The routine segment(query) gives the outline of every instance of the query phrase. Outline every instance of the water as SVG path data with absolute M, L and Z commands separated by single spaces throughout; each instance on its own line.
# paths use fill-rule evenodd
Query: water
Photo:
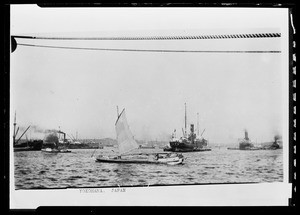
M 103 163 L 96 162 L 91 156 L 100 154 L 109 154 L 113 148 L 105 148 L 96 150 L 90 149 L 72 149 L 72 153 L 62 153 L 58 154 L 44 153 L 40 151 L 32 151 L 14 152 L 15 172 L 15 189 L 59 188 L 74 187 L 72 188 L 89 187 L 128 186 L 135 186 L 185 184 L 220 183 L 237 183 L 260 182 L 283 182 L 283 153 L 282 149 L 276 150 L 268 150 L 248 151 L 232 150 L 213 148 L 212 151 L 200 152 L 183 153 L 186 159 L 183 165 L 177 165 L 173 166 L 167 165 L 141 164 L 125 164 Z M 151 151 L 151 149 L 142 149 L 146 151 Z

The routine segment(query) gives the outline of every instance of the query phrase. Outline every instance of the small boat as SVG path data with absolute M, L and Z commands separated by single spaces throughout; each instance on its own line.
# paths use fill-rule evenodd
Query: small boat
M 41 150 L 42 152 L 53 153 L 58 153 L 59 151 L 59 150 L 55 148 L 51 148 L 47 147 L 48 148 L 42 148 Z
M 155 146 L 141 145 L 139 145 L 139 148 L 142 149 L 155 149 Z
M 151 157 L 153 158 L 139 156 L 134 154 L 122 156 L 98 156 L 96 160 L 97 162 L 112 163 L 124 163 L 149 164 L 162 164 L 175 165 L 180 164 L 182 163 L 184 159 L 182 155 L 178 155 L 173 153 L 158 153 Z
M 115 126 L 117 136 L 117 140 L 119 152 L 119 156 L 106 156 L 100 155 L 96 157 L 96 162 L 110 163 L 114 163 L 149 164 L 164 164 L 173 165 L 182 164 L 185 158 L 181 154 L 175 153 L 131 153 L 135 150 L 139 149 L 139 145 L 137 143 L 134 139 L 129 127 L 125 113 L 125 109 L 118 115 L 118 117 Z
M 59 149 L 59 153 L 71 153 L 71 151 L 67 149 Z
M 42 148 L 41 150 L 42 152 L 53 153 L 71 153 L 71 151 L 67 149 L 63 149 L 51 148 Z

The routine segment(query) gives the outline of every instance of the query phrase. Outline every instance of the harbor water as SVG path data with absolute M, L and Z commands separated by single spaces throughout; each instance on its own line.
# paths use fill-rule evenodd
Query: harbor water
M 103 149 L 72 149 L 72 153 L 61 153 L 55 154 L 38 151 L 26 151 L 14 152 L 14 167 L 15 189 L 22 189 L 71 188 L 98 187 L 127 186 L 168 185 L 176 185 L 219 183 L 240 183 L 283 182 L 283 153 L 282 149 L 274 150 L 258 150 L 254 151 L 238 150 L 227 150 L 227 148 L 212 148 L 212 151 L 183 153 L 185 159 L 184 164 L 172 166 L 163 164 L 129 164 L 103 163 L 95 162 L 95 156 L 101 154 L 106 155 L 112 153 L 115 148 L 108 147 Z M 155 149 L 142 149 L 148 153 Z M 155 152 L 162 152 L 162 149 L 156 149 Z

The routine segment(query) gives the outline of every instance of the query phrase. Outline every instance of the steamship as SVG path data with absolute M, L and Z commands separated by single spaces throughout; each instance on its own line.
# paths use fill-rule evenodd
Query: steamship
M 274 138 L 274 142 L 269 143 L 265 146 L 255 146 L 251 140 L 250 139 L 248 135 L 248 131 L 246 130 L 245 129 L 244 137 L 243 139 L 239 139 L 239 147 L 237 148 L 232 148 L 230 147 L 226 149 L 233 150 L 274 150 L 282 148 L 282 140 L 281 136 L 277 135 Z
M 245 150 L 254 149 L 254 145 L 251 141 L 248 136 L 248 132 L 249 131 L 245 130 L 245 135 L 244 139 L 240 139 L 239 142 L 239 149 L 241 150 Z
M 186 124 L 187 119 L 186 114 L 186 103 L 185 106 L 185 129 L 183 132 L 183 136 L 178 139 L 177 137 L 176 139 L 176 131 L 175 129 L 169 144 L 169 146 L 164 148 L 164 151 L 182 152 L 186 152 L 207 151 L 211 151 L 211 150 L 208 146 L 208 140 L 204 139 L 202 136 L 205 130 L 206 129 L 204 129 L 200 136 L 199 133 L 199 119 L 198 121 L 197 136 L 194 130 L 194 124 L 190 124 L 190 132 L 188 135 L 186 129 L 187 122 Z
M 67 153 L 72 152 L 66 148 L 69 144 L 67 140 L 66 139 L 66 133 L 63 132 L 59 130 L 46 136 L 41 150 L 42 152 L 53 153 Z M 63 136 L 63 138 L 61 138 L 61 133 Z

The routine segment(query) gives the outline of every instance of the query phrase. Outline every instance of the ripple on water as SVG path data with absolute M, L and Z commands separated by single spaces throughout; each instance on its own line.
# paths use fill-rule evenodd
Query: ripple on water
M 205 154 L 195 153 L 187 153 L 183 155 L 189 159 L 186 159 L 184 165 L 173 166 L 163 165 L 132 165 L 104 164 L 92 162 L 90 157 L 94 150 L 77 149 L 75 154 L 71 153 L 60 156 L 46 156 L 40 152 L 24 152 L 14 153 L 15 173 L 15 183 L 16 189 L 36 189 L 66 187 L 84 187 L 103 186 L 117 186 L 117 184 L 121 184 L 125 186 L 144 184 L 186 184 L 240 182 L 272 182 L 283 181 L 282 151 L 250 152 L 223 150 L 213 150 Z
M 178 174 L 178 172 L 170 171 L 169 174 Z
M 54 182 L 58 180 L 57 179 L 52 177 L 49 178 L 49 179 Z
M 70 177 L 66 179 L 68 180 L 74 180 L 84 178 L 83 176 L 70 176 Z
M 24 175 L 28 174 L 29 172 L 26 170 L 22 170 L 22 168 L 19 172 Z
M 226 172 L 227 175 L 234 175 L 236 173 L 230 172 Z

